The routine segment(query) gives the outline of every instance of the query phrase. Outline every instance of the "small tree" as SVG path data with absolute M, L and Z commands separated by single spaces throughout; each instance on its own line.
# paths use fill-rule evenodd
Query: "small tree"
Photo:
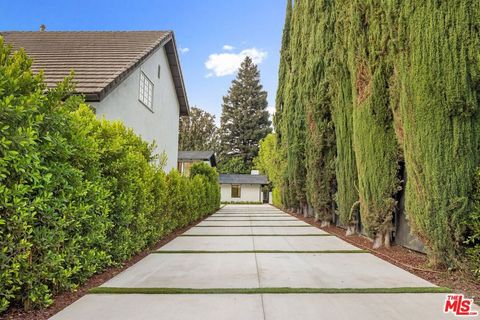
M 271 133 L 260 141 L 259 152 L 258 156 L 254 160 L 255 168 L 259 170 L 264 174 L 268 176 L 269 181 L 271 181 L 273 186 L 272 193 L 273 199 L 273 203 L 278 206 L 282 206 L 281 195 L 281 189 L 283 178 L 282 174 L 285 169 L 285 162 L 278 149 L 277 133 Z
M 242 160 L 246 167 L 247 171 L 252 167 L 253 158 L 258 154 L 259 141 L 271 132 L 271 123 L 267 109 L 267 94 L 263 89 L 260 83 L 260 75 L 257 67 L 252 61 L 251 57 L 246 57 L 240 67 L 236 79 L 232 83 L 227 95 L 223 97 L 222 113 L 221 118 L 221 161 L 228 161 L 233 158 L 237 157 Z
M 215 116 L 197 107 L 191 107 L 190 114 L 188 117 L 181 117 L 180 121 L 179 150 L 199 151 L 210 150 L 216 151 L 218 147 L 218 130 L 215 124 Z

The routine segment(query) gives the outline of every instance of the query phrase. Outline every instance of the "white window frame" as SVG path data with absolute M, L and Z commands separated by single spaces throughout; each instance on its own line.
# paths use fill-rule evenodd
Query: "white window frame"
M 154 88 L 154 84 L 147 76 L 143 71 L 140 71 L 139 86 L 139 98 L 138 98 L 140 102 L 153 112 L 153 108 Z

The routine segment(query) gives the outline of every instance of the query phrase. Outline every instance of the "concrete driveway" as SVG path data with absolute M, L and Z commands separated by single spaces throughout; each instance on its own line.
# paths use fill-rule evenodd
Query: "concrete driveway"
M 227 205 L 216 213 L 96 289 L 97 293 L 88 294 L 56 315 L 51 319 L 166 319 L 170 320 L 183 319 L 207 320 L 214 319 L 280 319 L 423 319 L 454 319 L 453 314 L 443 314 L 446 293 L 440 293 L 440 288 L 422 279 L 357 248 L 334 236 L 307 224 L 269 205 Z

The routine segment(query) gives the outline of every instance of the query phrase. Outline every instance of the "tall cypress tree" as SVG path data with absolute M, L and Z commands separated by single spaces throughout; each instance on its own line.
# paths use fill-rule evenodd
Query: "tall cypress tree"
M 312 20 L 317 22 L 307 27 L 311 29 L 308 43 L 306 64 L 305 91 L 303 97 L 303 103 L 306 107 L 306 142 L 305 147 L 306 179 L 306 187 L 308 203 L 314 210 L 315 218 L 321 220 L 324 225 L 329 225 L 333 217 L 335 186 L 335 155 L 336 151 L 334 127 L 331 113 L 332 105 L 329 92 L 330 84 L 327 78 L 327 73 L 331 66 L 331 52 L 334 38 L 333 29 L 333 2 L 329 0 L 305 0 Z
M 473 174 L 479 164 L 480 134 L 480 37 L 479 29 L 480 13 L 480 2 L 472 0 L 435 1 L 431 0 L 419 1 L 410 0 L 401 2 L 400 57 L 396 59 L 398 74 L 396 80 L 399 84 L 399 109 L 402 121 L 403 141 L 407 176 L 405 202 L 407 216 L 414 230 L 426 244 L 431 262 L 435 264 L 454 265 L 458 262 L 458 255 L 461 251 L 466 218 L 473 213 L 471 199 Z
M 223 97 L 221 121 L 221 162 L 226 163 L 228 160 L 241 158 L 247 168 L 251 168 L 253 159 L 258 155 L 259 145 L 260 140 L 267 136 L 272 131 L 267 108 L 267 94 L 264 90 L 260 82 L 260 74 L 257 66 L 253 63 L 251 58 L 247 56 L 240 66 L 236 79 L 233 80 L 227 95 Z
M 304 86 L 306 69 L 305 62 L 306 61 L 310 29 L 303 26 L 309 26 L 312 22 L 308 13 L 308 3 L 300 1 L 294 3 L 294 7 L 291 20 L 290 40 L 289 44 L 291 57 L 290 70 L 287 83 L 285 84 L 283 120 L 283 137 L 286 150 L 286 169 L 285 176 L 288 187 L 286 196 L 289 200 L 291 208 L 306 213 L 307 203 L 305 180 L 306 178 L 305 155 L 305 106 L 302 100 L 305 90 Z
M 335 3 L 335 27 L 334 32 L 335 36 L 332 54 L 332 65 L 329 72 L 332 107 L 332 115 L 335 127 L 336 145 L 336 178 L 337 186 L 336 201 L 340 223 L 349 229 L 349 233 L 353 232 L 355 227 L 354 222 L 355 218 L 352 214 L 352 210 L 359 199 L 358 188 L 357 168 L 353 143 L 353 109 L 352 92 L 351 73 L 348 64 L 348 39 L 350 23 L 350 0 L 337 0 Z
M 284 122 L 285 94 L 285 90 L 290 72 L 291 59 L 290 50 L 290 36 L 292 13 L 292 0 L 287 0 L 285 21 L 283 30 L 278 77 L 278 84 L 276 96 L 275 107 L 274 123 L 277 139 L 277 152 L 278 163 L 281 165 L 277 169 L 281 178 L 275 187 L 280 194 L 282 205 L 288 208 L 291 208 L 291 202 L 288 191 L 289 189 L 287 180 L 285 177 L 285 167 L 287 159 L 287 151 L 286 140 L 283 136 L 284 132 L 283 127 L 285 126 Z
M 353 96 L 353 140 L 355 152 L 358 176 L 358 184 L 361 220 L 365 232 L 375 239 L 374 247 L 381 247 L 383 240 L 388 247 L 389 243 L 392 226 L 393 213 L 397 204 L 394 196 L 399 190 L 400 182 L 397 176 L 399 151 L 393 124 L 389 86 L 389 80 L 393 73 L 391 45 L 394 40 L 391 36 L 387 27 L 390 17 L 386 0 L 373 0 L 369 1 L 353 0 L 351 7 L 351 24 L 349 44 L 350 59 L 350 71 L 352 75 Z

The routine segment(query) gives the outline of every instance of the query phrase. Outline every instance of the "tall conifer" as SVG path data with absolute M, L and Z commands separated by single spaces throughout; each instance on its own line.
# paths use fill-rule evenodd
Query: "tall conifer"
M 232 159 L 241 159 L 247 168 L 251 168 L 253 159 L 258 155 L 259 145 L 260 140 L 267 136 L 272 130 L 267 109 L 267 94 L 264 90 L 260 82 L 260 74 L 258 68 L 253 62 L 251 58 L 247 56 L 240 66 L 236 79 L 233 80 L 227 95 L 223 97 L 221 121 L 221 143 L 222 151 L 220 160 L 224 163 Z

